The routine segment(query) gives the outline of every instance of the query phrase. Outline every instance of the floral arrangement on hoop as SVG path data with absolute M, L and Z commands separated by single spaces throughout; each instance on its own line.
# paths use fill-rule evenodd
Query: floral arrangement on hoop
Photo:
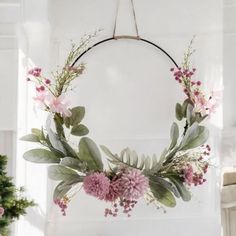
M 60 182 L 54 190 L 54 202 L 60 207 L 64 216 L 68 204 L 75 193 L 81 189 L 81 184 L 86 193 L 111 204 L 110 208 L 105 209 L 105 216 L 116 216 L 120 212 L 128 215 L 142 196 L 149 203 L 154 203 L 158 206 L 176 207 L 176 198 L 182 198 L 183 201 L 189 201 L 191 197 L 190 187 L 201 185 L 206 181 L 204 176 L 207 172 L 209 166 L 210 146 L 206 144 L 209 134 L 208 129 L 200 124 L 215 111 L 220 98 L 215 92 L 207 95 L 202 91 L 202 85 L 200 81 L 194 81 L 195 69 L 190 67 L 189 59 L 193 52 L 191 43 L 184 56 L 184 60 L 181 68 L 171 68 L 174 78 L 183 88 L 186 98 L 183 103 L 176 103 L 176 117 L 178 121 L 184 120 L 185 124 L 181 136 L 178 124 L 174 121 L 170 132 L 170 144 L 159 157 L 155 153 L 152 157 L 145 155 L 139 156 L 135 151 L 128 148 L 123 149 L 119 155 L 114 153 L 104 146 L 99 146 L 107 159 L 109 168 L 105 169 L 103 164 L 100 150 L 93 140 L 86 136 L 89 132 L 88 128 L 81 123 L 85 115 L 85 107 L 80 106 L 69 108 L 69 102 L 66 98 L 66 94 L 73 80 L 81 75 L 86 67 L 83 63 L 75 66 L 71 66 L 73 62 L 83 51 L 84 45 L 87 45 L 93 35 L 89 35 L 78 47 L 73 45 L 62 70 L 55 73 L 53 82 L 43 76 L 41 68 L 35 68 L 29 71 L 27 80 L 35 84 L 36 92 L 34 99 L 38 106 L 50 114 L 45 126 L 40 129 L 32 129 L 32 133 L 25 136 L 21 140 L 39 143 L 43 147 L 27 151 L 24 155 L 25 160 L 37 163 L 45 163 L 52 164 L 49 168 L 49 178 Z M 69 135 L 78 136 L 78 148 L 70 144 Z

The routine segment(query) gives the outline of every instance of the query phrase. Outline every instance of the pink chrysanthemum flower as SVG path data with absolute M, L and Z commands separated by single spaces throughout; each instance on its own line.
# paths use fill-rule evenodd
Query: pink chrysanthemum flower
M 86 193 L 93 196 L 99 198 L 97 199 L 103 200 L 105 199 L 107 194 L 109 193 L 110 181 L 108 177 L 106 177 L 104 173 L 94 173 L 85 177 L 83 183 L 83 187 Z
M 0 217 L 1 219 L 4 214 L 4 208 L 2 207 L 0 207 Z
M 108 194 L 105 196 L 105 201 L 114 202 L 118 199 L 119 195 L 119 189 L 118 191 L 116 184 L 117 186 L 116 181 L 112 180 L 114 181 L 111 181 Z
M 132 200 L 137 199 L 143 196 L 146 191 L 147 191 L 149 182 L 147 177 L 144 176 L 140 170 L 134 169 L 126 169 L 121 175 L 121 177 L 116 180 L 113 185 L 115 190 L 119 195 L 121 197 L 127 200 Z

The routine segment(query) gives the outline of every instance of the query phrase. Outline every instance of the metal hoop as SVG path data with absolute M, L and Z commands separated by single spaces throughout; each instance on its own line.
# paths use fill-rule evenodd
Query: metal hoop
M 178 67 L 178 65 L 175 61 L 170 55 L 169 53 L 164 50 L 164 49 L 152 42 L 148 40 L 141 38 L 138 36 L 132 36 L 125 35 L 121 36 L 117 36 L 105 39 L 96 43 L 92 46 L 90 47 L 86 50 L 80 55 L 76 58 L 76 59 L 72 64 L 71 66 L 73 67 L 79 60 L 80 59 L 88 52 L 92 49 L 101 44 L 105 43 L 109 41 L 115 40 L 124 39 L 136 40 L 144 42 L 153 46 L 159 50 L 171 60 L 176 67 Z

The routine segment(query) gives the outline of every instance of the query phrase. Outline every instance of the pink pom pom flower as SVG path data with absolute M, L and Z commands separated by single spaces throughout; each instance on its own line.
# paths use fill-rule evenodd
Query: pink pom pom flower
M 83 183 L 83 187 L 86 193 L 93 196 L 99 198 L 97 199 L 103 200 L 105 199 L 107 194 L 109 193 L 110 181 L 108 177 L 106 177 L 104 173 L 99 173 L 95 172 L 85 177 Z
M 113 186 L 117 193 L 123 198 L 127 200 L 133 200 L 142 197 L 147 190 L 149 185 L 149 182 L 147 177 L 143 175 L 141 171 L 136 169 L 126 169 L 121 175 L 121 177 L 114 182 Z

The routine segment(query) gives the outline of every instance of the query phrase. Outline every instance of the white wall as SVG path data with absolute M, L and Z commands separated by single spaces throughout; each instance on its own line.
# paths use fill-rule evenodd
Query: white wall
M 235 89 L 236 85 L 236 73 L 234 67 L 234 63 L 236 55 L 236 26 L 235 22 L 236 18 L 236 0 L 229 0 L 225 1 L 224 8 L 224 26 L 223 57 L 223 62 L 224 88 L 224 98 L 223 102 L 224 112 L 224 126 L 222 144 L 222 161 L 223 167 L 229 167 L 236 166 L 236 120 L 236 113 L 235 109 L 236 97 Z

